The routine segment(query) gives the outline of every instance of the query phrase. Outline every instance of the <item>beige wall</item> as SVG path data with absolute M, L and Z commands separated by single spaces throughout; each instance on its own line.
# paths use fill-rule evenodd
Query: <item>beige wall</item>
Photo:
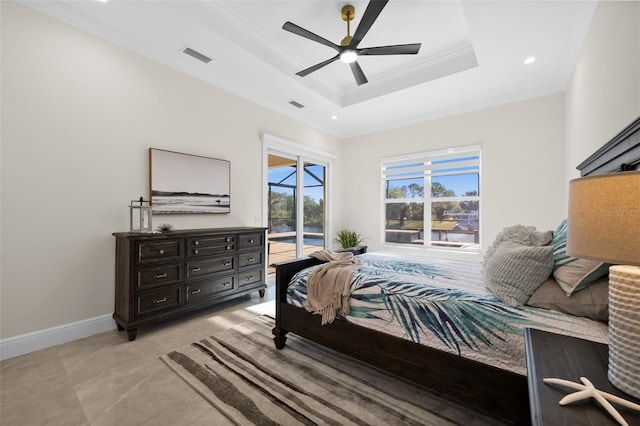
M 503 226 L 520 223 L 551 230 L 566 213 L 566 194 L 562 189 L 575 166 L 640 114 L 639 28 L 640 2 L 601 3 L 597 8 L 574 73 L 565 93 L 354 138 L 341 143 L 335 138 L 135 54 L 14 3 L 0 1 L 2 32 L 1 227 L 0 338 L 4 339 L 112 313 L 114 290 L 114 246 L 112 232 L 128 230 L 128 201 L 148 193 L 147 148 L 158 147 L 231 160 L 233 206 L 231 215 L 169 216 L 165 219 L 178 228 L 254 225 L 261 215 L 261 133 L 267 133 L 336 155 L 334 202 L 335 228 L 352 227 L 367 236 L 372 249 L 380 249 L 380 160 L 383 156 L 480 143 L 483 148 L 482 212 L 483 248 Z
M 566 216 L 568 181 L 579 174 L 574 168 L 640 115 L 640 2 L 606 2 L 597 6 L 572 76 L 565 93 L 424 123 L 346 140 L 342 162 L 356 166 L 344 168 L 344 180 L 357 183 L 357 191 L 350 185 L 342 192 L 343 224 L 369 237 L 367 243 L 373 250 L 386 248 L 381 243 L 381 207 L 380 162 L 383 157 L 478 143 L 482 145 L 482 202 L 481 207 L 482 247 L 486 248 L 497 232 L 505 226 L 516 224 L 534 225 L 541 229 L 552 229 Z
M 241 225 L 253 226 L 262 218 L 262 147 L 259 134 L 267 133 L 336 154 L 341 146 L 335 138 L 69 26 L 16 3 L 2 1 L 2 11 L 2 202 L 1 339 L 112 313 L 114 300 L 114 239 L 110 233 L 129 229 L 128 202 L 148 193 L 148 147 L 154 147 L 231 160 L 232 213 L 228 215 L 163 216 L 154 218 L 155 223 L 170 222 L 177 228 L 219 227 Z
M 569 179 L 579 176 L 579 172 L 574 168 L 640 115 L 640 1 L 604 1 L 597 6 L 572 76 L 566 91 L 566 154 L 567 184 Z
M 381 246 L 382 201 L 380 172 L 381 161 L 384 157 L 477 144 L 482 145 L 481 218 L 481 243 L 484 249 L 490 244 L 497 233 L 504 227 L 517 224 L 537 226 L 541 230 L 555 229 L 563 217 L 563 207 L 566 202 L 562 189 L 564 177 L 564 101 L 562 93 L 550 96 L 470 113 L 346 140 L 342 160 L 345 165 L 343 178 L 351 184 L 342 191 L 343 224 L 368 237 L 367 243 L 372 250 L 393 248 Z

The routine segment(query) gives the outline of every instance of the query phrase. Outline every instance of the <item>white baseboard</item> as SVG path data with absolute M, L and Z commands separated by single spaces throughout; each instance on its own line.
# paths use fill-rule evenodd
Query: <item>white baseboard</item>
M 114 329 L 116 326 L 111 314 L 91 318 L 46 329 L 0 340 L 0 360 L 6 359 L 53 346 Z

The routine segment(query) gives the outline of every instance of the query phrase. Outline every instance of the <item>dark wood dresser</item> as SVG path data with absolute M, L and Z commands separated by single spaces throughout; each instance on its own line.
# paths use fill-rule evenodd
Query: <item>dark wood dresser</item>
M 114 233 L 116 240 L 116 278 L 114 319 L 119 331 L 126 330 L 130 341 L 136 339 L 138 326 L 158 321 L 257 291 L 263 297 L 266 289 L 265 264 L 265 228 L 256 227 L 179 230 L 161 233 L 136 233 L 132 232 Z

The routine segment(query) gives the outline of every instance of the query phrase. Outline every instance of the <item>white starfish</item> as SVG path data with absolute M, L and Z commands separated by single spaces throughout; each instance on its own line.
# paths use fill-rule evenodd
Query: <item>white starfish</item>
M 579 391 L 570 394 L 566 396 L 559 401 L 559 405 L 566 405 L 581 400 L 589 398 L 593 398 L 613 417 L 617 420 L 620 425 L 624 426 L 628 426 L 628 424 L 615 408 L 608 402 L 610 401 L 622 406 L 638 411 L 640 411 L 640 405 L 631 402 L 619 397 L 597 389 L 586 377 L 580 377 L 582 384 L 555 378 L 543 378 L 544 383 L 558 384 Z

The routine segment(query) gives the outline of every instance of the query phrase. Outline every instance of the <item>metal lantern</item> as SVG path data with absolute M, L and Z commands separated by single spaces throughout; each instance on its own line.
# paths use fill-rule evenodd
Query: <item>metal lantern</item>
M 145 201 L 141 196 L 139 200 L 132 200 L 130 204 L 130 231 L 135 232 L 152 232 L 152 207 L 150 201 Z

